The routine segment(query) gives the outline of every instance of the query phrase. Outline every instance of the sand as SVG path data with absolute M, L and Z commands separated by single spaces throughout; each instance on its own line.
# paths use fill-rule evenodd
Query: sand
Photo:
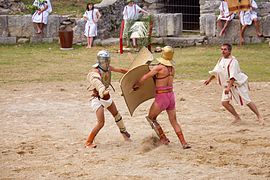
M 0 179 L 166 179 L 270 179 L 270 89 L 270 82 L 250 83 L 251 91 L 251 97 L 266 120 L 266 126 L 260 126 L 256 121 L 255 115 L 246 107 L 235 106 L 243 121 L 236 126 L 230 124 L 234 118 L 220 105 L 221 89 L 214 82 L 205 88 L 202 81 L 179 81 L 174 84 L 177 98 L 177 117 L 180 122 L 187 141 L 192 145 L 192 149 L 183 150 L 167 118 L 166 113 L 162 113 L 158 119 L 171 143 L 167 146 L 158 144 L 156 135 L 145 119 L 152 100 L 145 102 L 136 109 L 133 118 L 129 115 L 127 107 L 121 94 L 118 81 L 113 83 L 117 91 L 111 94 L 125 121 L 126 126 L 131 135 L 132 142 L 125 142 L 122 137 L 110 114 L 106 112 L 106 124 L 94 140 L 98 147 L 94 149 L 85 149 L 84 144 L 89 132 L 96 122 L 95 114 L 91 110 L 89 106 L 89 94 L 86 90 L 86 82 L 30 84 L 14 85 L 5 85 L 0 88 L 0 134 L 1 138 L 0 149 Z

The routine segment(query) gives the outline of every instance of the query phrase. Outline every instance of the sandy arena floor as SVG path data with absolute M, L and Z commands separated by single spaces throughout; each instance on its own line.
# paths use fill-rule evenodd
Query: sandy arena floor
M 256 123 L 255 115 L 246 107 L 234 106 L 241 115 L 243 121 L 237 126 L 229 125 L 234 118 L 220 105 L 220 97 L 221 89 L 214 83 L 205 88 L 200 81 L 179 81 L 174 84 L 177 98 L 177 116 L 182 125 L 187 141 L 192 145 L 192 149 L 183 150 L 167 118 L 166 113 L 162 114 L 158 119 L 171 142 L 168 146 L 158 146 L 154 132 L 145 119 L 152 100 L 145 102 L 135 112 L 134 116 L 130 117 L 119 87 L 119 83 L 114 83 L 114 87 L 119 91 L 111 94 L 124 119 L 128 130 L 132 136 L 132 142 L 124 142 L 110 114 L 106 113 L 106 124 L 97 136 L 95 142 L 99 146 L 95 149 L 84 149 L 84 143 L 88 134 L 96 122 L 95 115 L 90 109 L 88 100 L 90 96 L 86 90 L 86 82 L 68 83 L 57 83 L 14 85 L 0 87 L 0 134 L 1 138 L 0 149 L 0 179 L 146 179 L 262 179 L 270 179 L 270 83 L 250 83 L 251 89 L 251 98 L 255 102 L 266 121 L 266 126 L 261 126 Z

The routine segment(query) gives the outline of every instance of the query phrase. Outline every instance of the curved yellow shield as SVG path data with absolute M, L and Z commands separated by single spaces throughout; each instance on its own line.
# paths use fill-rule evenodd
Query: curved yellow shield
M 147 79 L 139 89 L 135 91 L 133 90 L 133 86 L 142 76 L 150 71 L 148 65 L 144 64 L 136 67 L 127 72 L 121 79 L 120 82 L 120 86 L 126 103 L 131 116 L 132 116 L 136 108 L 142 103 L 152 98 L 154 98 L 155 94 L 155 84 L 153 78 L 151 78 Z

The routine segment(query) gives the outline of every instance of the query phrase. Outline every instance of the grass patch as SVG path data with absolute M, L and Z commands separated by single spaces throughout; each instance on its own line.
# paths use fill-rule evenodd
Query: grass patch
M 60 51 L 59 44 L 53 43 L 55 44 L 34 44 L 12 45 L 0 45 L 0 85 L 18 83 L 40 82 L 79 81 L 85 80 L 87 73 L 96 60 L 96 55 L 98 51 L 105 48 L 111 52 L 112 59 L 111 61 L 113 66 L 124 67 L 128 67 L 131 61 L 126 54 L 121 55 L 115 51 L 119 50 L 117 46 L 107 47 L 95 47 L 91 49 L 87 49 L 82 46 L 73 46 L 75 50 L 67 51 Z M 220 51 L 218 46 L 209 46 L 205 47 L 175 48 L 176 73 L 176 79 L 195 80 L 207 79 L 208 75 L 208 71 L 214 67 L 220 55 Z M 249 75 L 250 81 L 270 81 L 270 52 L 267 44 L 254 44 L 241 47 L 234 46 L 233 53 L 236 56 L 240 63 L 241 69 Z M 119 74 L 113 74 L 113 80 L 118 81 L 122 75 Z M 161 55 L 159 54 L 155 54 L 155 58 Z M 131 55 L 135 57 L 136 53 Z

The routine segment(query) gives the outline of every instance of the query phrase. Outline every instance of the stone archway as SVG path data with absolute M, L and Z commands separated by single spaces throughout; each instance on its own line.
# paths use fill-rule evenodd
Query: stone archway
M 163 0 L 164 7 L 165 11 L 165 13 L 182 13 L 183 17 L 183 30 L 190 31 L 199 31 L 200 27 L 199 21 L 200 15 L 200 6 L 199 1 L 201 0 Z

